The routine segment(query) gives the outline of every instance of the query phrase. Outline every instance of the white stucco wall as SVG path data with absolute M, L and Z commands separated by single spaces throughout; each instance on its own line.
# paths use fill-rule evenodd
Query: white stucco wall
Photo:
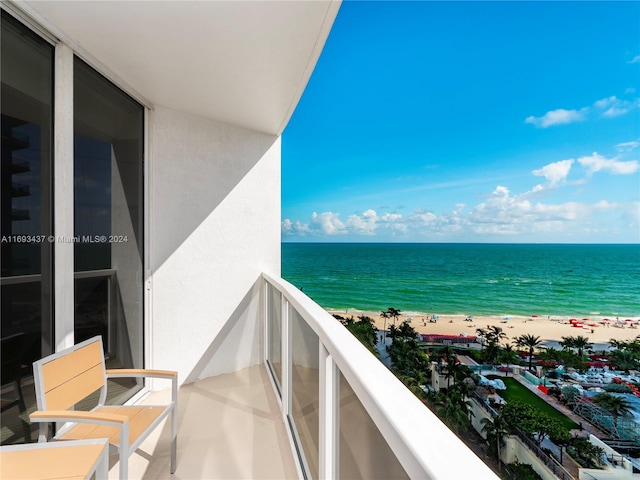
M 280 276 L 280 138 L 240 128 L 169 109 L 160 107 L 149 114 L 149 270 L 147 274 L 148 301 L 147 362 L 148 367 L 178 370 L 181 383 L 245 367 L 260 362 L 259 323 L 259 276 L 263 271 Z

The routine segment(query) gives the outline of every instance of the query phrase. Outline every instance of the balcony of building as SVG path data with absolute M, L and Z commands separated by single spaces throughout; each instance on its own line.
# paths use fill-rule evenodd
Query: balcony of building
M 132 478 L 153 479 L 276 479 L 296 478 L 431 479 L 469 479 L 496 478 L 492 471 L 340 324 L 308 297 L 282 279 L 264 275 L 260 282 L 261 326 L 264 363 L 184 384 L 179 393 L 178 467 L 174 475 L 169 474 L 169 428 L 165 425 L 131 457 L 129 467 Z M 170 393 L 160 389 L 145 396 L 141 403 L 157 403 Z M 116 457 L 112 457 L 110 476 L 117 479 Z
M 263 361 L 222 374 L 201 377 L 181 385 L 178 403 L 178 467 L 174 476 L 169 473 L 169 425 L 162 425 L 129 459 L 130 479 L 287 479 L 291 478 L 440 479 L 496 478 L 489 468 L 470 450 L 374 356 L 336 320 L 303 293 L 282 279 L 263 274 L 249 294 L 260 307 L 255 323 L 259 335 L 240 336 L 240 342 L 259 342 Z M 35 400 L 26 387 L 26 412 L 2 427 L 19 435 L 28 427 L 28 413 L 35 409 Z M 158 404 L 169 398 L 170 391 L 157 384 L 156 389 L 133 399 L 134 403 Z M 227 332 L 221 341 L 213 340 L 216 350 L 235 349 L 236 336 Z M 110 478 L 118 478 L 117 456 L 111 456 Z M 111 401 L 118 402 L 119 384 L 110 385 Z M 20 380 L 23 387 L 33 382 L 29 376 Z M 31 426 L 31 441 L 36 439 L 35 427 Z

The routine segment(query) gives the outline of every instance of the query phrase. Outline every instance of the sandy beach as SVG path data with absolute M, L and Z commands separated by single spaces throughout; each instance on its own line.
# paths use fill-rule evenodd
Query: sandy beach
M 417 332 L 422 333 L 458 335 L 476 335 L 476 329 L 492 326 L 501 327 L 507 336 L 508 342 L 523 334 L 532 334 L 540 337 L 546 345 L 558 348 L 557 342 L 561 341 L 562 337 L 583 335 L 588 338 L 590 342 L 594 344 L 594 350 L 608 350 L 610 340 L 631 340 L 640 334 L 640 319 L 636 317 L 620 317 L 617 322 L 615 317 L 609 317 L 608 322 L 602 317 L 592 317 L 588 319 L 576 318 L 583 327 L 575 327 L 569 322 L 574 318 L 558 316 L 553 317 L 493 316 L 478 316 L 468 317 L 463 315 L 413 314 L 402 313 L 396 321 L 398 325 L 407 319 L 411 319 L 411 324 Z M 373 318 L 378 329 L 383 329 L 385 323 L 379 312 L 363 312 L 351 309 L 346 311 L 330 311 L 331 314 L 337 314 L 344 317 L 365 315 Z M 395 322 L 392 317 L 386 320 L 387 327 Z M 617 324 L 625 327 L 619 328 L 613 325 Z M 433 318 L 438 320 L 429 322 Z M 633 321 L 624 321 L 628 318 Z

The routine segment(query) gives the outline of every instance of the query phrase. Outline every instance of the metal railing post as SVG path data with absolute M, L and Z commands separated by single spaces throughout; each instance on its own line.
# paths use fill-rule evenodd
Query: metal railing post
M 339 479 L 339 409 L 340 405 L 339 386 L 339 371 L 332 357 L 319 339 L 319 479 Z

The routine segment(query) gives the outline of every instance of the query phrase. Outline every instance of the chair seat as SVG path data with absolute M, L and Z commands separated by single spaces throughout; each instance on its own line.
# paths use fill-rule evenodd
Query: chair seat
M 0 478 L 15 480 L 31 480 L 35 479 L 46 480 L 84 480 L 88 478 L 108 478 L 108 465 L 107 444 L 104 439 L 79 442 L 61 442 L 14 445 L 0 447 Z
M 134 444 L 150 425 L 168 409 L 162 406 L 106 406 L 97 408 L 93 411 L 122 415 L 129 417 L 129 444 Z M 80 440 L 94 438 L 108 438 L 111 445 L 119 446 L 120 440 L 120 430 L 118 427 L 90 424 L 76 424 L 57 438 L 61 440 Z

